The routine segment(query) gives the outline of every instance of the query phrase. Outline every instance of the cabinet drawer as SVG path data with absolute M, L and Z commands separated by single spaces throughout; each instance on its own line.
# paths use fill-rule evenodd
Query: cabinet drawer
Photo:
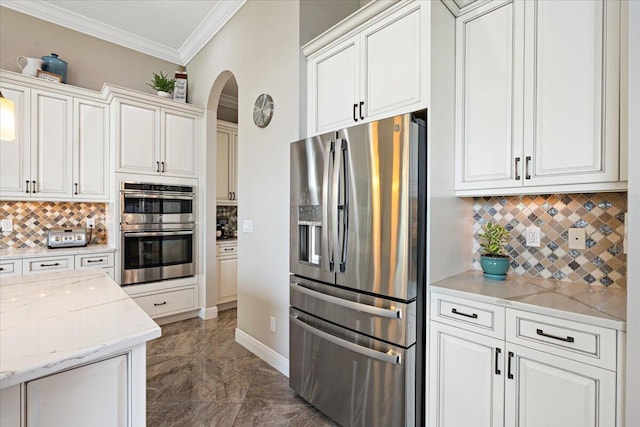
M 608 369 L 615 370 L 616 364 L 616 330 L 601 327 L 512 309 L 507 309 L 506 317 L 507 325 L 506 337 L 507 341 L 579 361 Z
M 69 256 L 51 257 L 31 258 L 23 260 L 23 274 L 27 274 L 47 271 L 74 270 L 74 255 Z
M 0 276 L 4 277 L 22 275 L 22 260 L 16 259 L 17 260 L 0 261 Z
M 218 256 L 237 255 L 237 244 L 232 244 L 234 245 L 217 245 L 217 254 Z
M 159 293 L 155 294 L 136 297 L 132 299 L 148 314 L 153 318 L 169 315 L 196 309 L 197 307 L 197 295 L 195 287 Z
M 92 268 L 113 267 L 114 257 L 113 253 L 101 253 L 99 254 L 75 255 L 75 269 Z
M 504 339 L 504 308 L 476 301 L 436 293 L 432 293 L 431 298 L 431 319 L 440 322 L 500 339 Z

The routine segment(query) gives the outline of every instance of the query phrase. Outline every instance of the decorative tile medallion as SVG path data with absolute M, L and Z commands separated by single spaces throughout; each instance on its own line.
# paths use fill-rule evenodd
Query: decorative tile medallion
M 494 197 L 484 197 L 474 198 L 473 217 L 473 269 L 481 269 L 479 261 L 481 253 L 479 236 L 482 225 L 489 221 L 505 226 L 512 236 L 507 248 L 511 261 L 511 267 L 508 274 L 529 275 L 534 277 L 567 281 L 582 281 L 591 285 L 626 287 L 626 256 L 623 252 L 624 226 L 624 215 L 627 209 L 627 193 L 586 193 L 553 195 Z M 568 228 L 584 228 L 586 236 L 585 249 L 577 250 L 568 248 Z M 528 226 L 540 227 L 540 247 L 526 247 L 525 231 Z
M 13 223 L 13 232 L 1 233 L 0 249 L 41 247 L 46 246 L 47 232 L 50 228 L 71 227 L 84 227 L 86 218 L 95 218 L 96 226 L 94 230 L 91 243 L 98 244 L 107 244 L 106 219 L 106 205 L 102 203 L 40 202 L 0 201 L 0 219 L 11 219 Z

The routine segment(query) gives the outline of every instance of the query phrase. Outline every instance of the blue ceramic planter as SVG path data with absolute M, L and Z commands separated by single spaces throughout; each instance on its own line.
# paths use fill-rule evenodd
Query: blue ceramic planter
M 484 276 L 489 279 L 503 281 L 506 277 L 506 273 L 508 270 L 510 265 L 508 257 L 497 257 L 481 256 L 480 261 L 481 266 L 484 272 Z

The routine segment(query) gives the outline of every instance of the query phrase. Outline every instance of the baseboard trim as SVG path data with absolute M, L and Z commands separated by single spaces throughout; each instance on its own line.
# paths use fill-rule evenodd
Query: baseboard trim
M 275 351 L 238 328 L 235 328 L 235 338 L 237 342 L 287 377 L 289 377 L 289 360 Z
M 219 307 L 215 306 L 214 307 L 210 307 L 206 308 L 203 307 L 199 309 L 199 317 L 205 320 L 213 319 L 218 317 L 218 308 Z

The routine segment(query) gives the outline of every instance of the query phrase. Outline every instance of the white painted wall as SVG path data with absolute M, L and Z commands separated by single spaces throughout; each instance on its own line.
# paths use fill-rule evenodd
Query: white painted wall
M 627 276 L 627 344 L 626 407 L 626 427 L 640 426 L 640 347 L 640 290 L 640 170 L 637 166 L 637 162 L 640 157 L 640 123 L 638 119 L 640 115 L 640 1 L 628 1 L 629 34 L 628 39 L 629 58 L 628 69 L 628 114 L 629 170 L 628 213 L 628 235 Z
M 239 225 L 244 220 L 253 220 L 253 233 L 239 233 L 238 278 L 239 285 L 238 326 L 240 330 L 283 356 L 288 358 L 288 306 L 289 302 L 288 279 L 289 171 L 289 144 L 300 138 L 298 124 L 300 119 L 299 102 L 299 2 L 285 0 L 281 1 L 248 1 L 216 36 L 201 50 L 187 66 L 189 74 L 189 96 L 193 103 L 212 106 L 209 97 L 214 80 L 226 69 L 232 72 L 238 83 L 238 115 L 239 137 L 238 160 Z M 268 93 L 274 98 L 275 112 L 270 125 L 262 130 L 252 122 L 252 105 L 260 93 Z M 207 303 L 214 287 L 209 270 L 215 267 L 209 262 L 207 266 Z M 276 316 L 277 333 L 270 332 L 269 316 Z M 215 230 L 215 218 L 211 217 L 207 219 L 208 230 Z M 206 179 L 208 187 L 215 183 L 215 179 Z M 207 121 L 216 116 L 209 110 Z M 214 112 L 217 107 L 217 99 L 212 101 Z M 209 133 L 207 139 L 209 144 L 213 141 Z M 206 129 L 212 129 L 209 122 Z M 216 171 L 209 168 L 207 173 Z

